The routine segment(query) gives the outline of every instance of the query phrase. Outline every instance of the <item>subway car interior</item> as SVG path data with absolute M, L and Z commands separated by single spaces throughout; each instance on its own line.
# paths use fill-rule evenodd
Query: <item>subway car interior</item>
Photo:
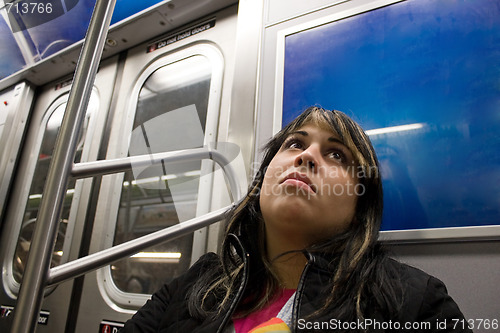
M 0 0 L 0 254 L 2 269 L 0 289 L 0 332 L 115 332 L 164 284 L 185 273 L 204 253 L 220 251 L 225 225 L 221 222 L 227 209 L 244 197 L 262 159 L 262 147 L 275 134 L 310 105 L 343 111 L 364 127 L 378 155 L 384 190 L 384 215 L 379 240 L 389 247 L 394 258 L 430 273 L 446 283 L 449 292 L 477 332 L 491 332 L 500 319 L 500 61 L 500 3 L 496 0 L 151 0 L 147 1 L 115 0 L 32 1 Z

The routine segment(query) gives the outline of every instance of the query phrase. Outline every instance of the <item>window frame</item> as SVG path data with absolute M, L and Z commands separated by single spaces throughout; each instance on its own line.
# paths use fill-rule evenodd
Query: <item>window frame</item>
M 123 118 L 119 129 L 110 139 L 107 158 L 128 157 L 128 150 L 140 92 L 146 80 L 158 69 L 194 56 L 202 56 L 208 59 L 212 67 L 205 126 L 204 145 L 216 142 L 218 128 L 224 69 L 224 59 L 222 53 L 216 46 L 203 42 L 197 42 L 169 53 L 160 54 L 149 62 L 138 74 L 131 89 L 124 95 L 128 97 Z M 105 235 L 100 242 L 100 248 L 110 248 L 113 244 L 120 200 L 120 195 L 123 183 L 124 173 L 103 176 L 95 217 L 96 221 L 110 221 L 102 230 Z M 150 294 L 141 294 L 125 292 L 119 289 L 112 280 L 111 265 L 98 269 L 96 275 L 98 287 L 103 298 L 110 307 L 122 312 L 133 312 L 150 298 Z M 202 160 L 201 175 L 211 174 L 200 179 L 198 198 L 204 198 L 198 201 L 196 215 L 197 216 L 210 212 L 212 190 L 214 161 Z M 206 228 L 195 232 L 193 238 L 193 246 L 191 264 L 198 258 L 205 253 L 207 238 Z
M 9 243 L 6 247 L 5 260 L 3 264 L 4 277 L 3 282 L 5 290 L 11 298 L 17 298 L 21 284 L 14 277 L 13 262 L 22 228 L 25 223 L 22 223 L 26 210 L 43 140 L 49 120 L 59 107 L 67 103 L 69 96 L 69 88 L 53 98 L 51 102 L 44 112 L 39 123 L 35 125 L 36 131 L 36 139 L 34 144 L 30 146 L 31 151 L 26 172 L 19 185 L 21 189 L 16 201 L 22 203 L 22 206 L 17 205 L 12 211 L 13 226 L 10 232 Z M 103 102 L 98 90 L 94 86 L 90 99 L 86 117 L 87 125 L 82 134 L 83 147 L 80 162 L 85 162 L 89 160 L 91 148 L 91 141 L 97 125 L 98 118 L 97 114 Z M 75 182 L 75 186 L 69 212 L 67 229 L 65 233 L 63 245 L 63 253 L 59 265 L 68 262 L 70 257 L 70 253 L 75 226 L 77 222 L 78 208 L 81 201 L 81 195 L 83 190 L 84 180 L 78 178 Z M 56 286 L 45 289 L 45 295 L 52 293 Z M 90 109 L 92 105 L 92 98 L 96 101 L 94 108 Z

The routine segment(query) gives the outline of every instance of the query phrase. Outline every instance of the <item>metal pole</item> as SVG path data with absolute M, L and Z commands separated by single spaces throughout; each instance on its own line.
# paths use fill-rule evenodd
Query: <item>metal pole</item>
M 166 152 L 106 160 L 86 162 L 74 164 L 70 175 L 75 178 L 83 178 L 129 170 L 134 167 L 147 166 L 153 164 L 162 162 L 167 163 L 173 162 L 190 161 L 205 159 L 211 159 L 220 165 L 227 177 L 230 187 L 233 201 L 239 200 L 242 196 L 242 190 L 238 185 L 236 178 L 236 174 L 230 163 L 230 160 L 224 154 L 207 146 L 206 148 L 201 148 L 186 150 L 181 150 L 170 152 Z
M 89 272 L 118 260 L 136 253 L 144 249 L 182 236 L 221 220 L 233 205 L 231 205 L 199 217 L 169 227 L 141 237 L 126 242 L 84 257 L 69 262 L 50 269 L 47 284 L 52 285 L 83 275 Z
M 97 70 L 100 60 L 116 0 L 97 0 L 87 33 L 75 74 L 60 132 L 57 140 L 44 191 L 27 263 L 14 313 L 12 332 L 21 333 L 30 333 L 35 331 L 50 266 L 51 257 L 58 228 L 61 210 L 73 161 L 78 140 L 78 136 L 85 114 Z
M 128 256 L 141 250 L 179 237 L 221 220 L 229 209 L 235 206 L 234 204 L 213 212 L 191 219 L 187 221 L 126 242 L 84 257 L 66 263 L 50 269 L 47 279 L 47 285 L 54 285 L 87 273 L 114 261 Z M 208 147 L 188 150 L 151 154 L 101 161 L 78 163 L 73 166 L 72 177 L 81 178 L 127 170 L 136 167 L 158 163 L 162 161 L 167 163 L 171 162 L 190 161 L 210 158 L 217 162 L 223 169 L 226 174 L 231 189 L 231 193 L 235 201 L 241 198 L 242 189 L 238 186 L 235 173 L 228 158 L 221 153 Z

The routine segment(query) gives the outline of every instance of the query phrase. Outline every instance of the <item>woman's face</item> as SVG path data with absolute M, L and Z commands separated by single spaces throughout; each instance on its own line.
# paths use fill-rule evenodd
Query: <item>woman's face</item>
M 306 124 L 290 134 L 270 163 L 264 177 L 260 195 L 260 205 L 265 224 L 267 243 L 273 241 L 273 235 L 283 235 L 300 247 L 306 247 L 345 230 L 354 218 L 357 199 L 363 192 L 363 185 L 358 182 L 357 175 L 358 171 L 351 152 L 340 140 L 338 136 L 334 133 L 311 124 Z

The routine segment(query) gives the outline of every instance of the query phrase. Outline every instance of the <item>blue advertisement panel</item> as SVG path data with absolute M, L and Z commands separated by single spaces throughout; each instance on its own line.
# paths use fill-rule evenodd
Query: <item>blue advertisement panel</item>
M 31 0 L 4 0 L 4 6 L 0 8 L 1 15 L 0 20 L 0 80 L 27 66 L 31 65 L 83 39 L 85 36 L 96 0 L 52 0 L 35 2 Z M 113 24 L 123 20 L 162 1 L 160 0 L 143 0 L 139 1 L 129 0 L 117 0 L 111 23 Z
M 23 67 L 26 63 L 15 39 L 11 32 L 10 28 L 6 21 L 0 15 L 0 79 L 10 74 L 15 72 Z
M 317 105 L 330 109 L 342 110 L 359 122 L 369 134 L 379 157 L 384 188 L 384 210 L 383 231 L 398 230 L 495 225 L 500 224 L 500 5 L 497 0 L 407 0 L 285 36 L 283 116 L 282 125 L 286 124 L 308 106 Z

